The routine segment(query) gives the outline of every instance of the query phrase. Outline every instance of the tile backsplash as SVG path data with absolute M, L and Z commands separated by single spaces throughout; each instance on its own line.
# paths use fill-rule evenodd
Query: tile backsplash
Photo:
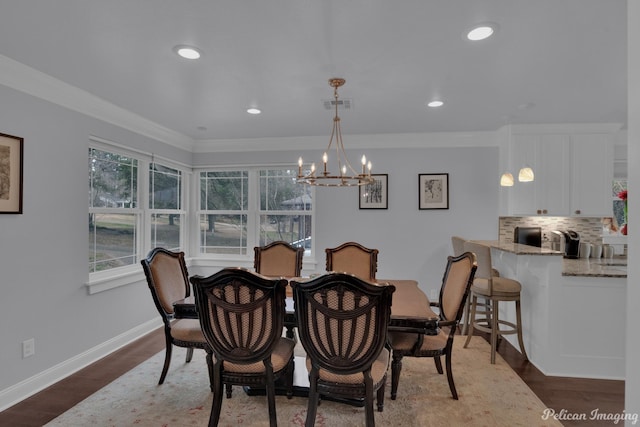
M 532 217 L 499 217 L 499 240 L 508 243 L 512 243 L 514 230 L 515 226 L 541 227 L 543 237 L 542 246 L 549 248 L 549 233 L 553 230 L 560 230 L 562 231 L 573 230 L 579 233 L 581 241 L 585 241 L 593 244 L 602 242 L 603 226 L 601 218 L 589 217 L 553 217 L 536 216 Z

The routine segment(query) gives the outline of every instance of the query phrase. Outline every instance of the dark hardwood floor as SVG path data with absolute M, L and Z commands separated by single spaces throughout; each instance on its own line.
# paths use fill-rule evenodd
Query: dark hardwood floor
M 160 351 L 164 349 L 164 337 L 162 329 L 158 329 L 80 371 L 0 413 L 0 426 L 25 427 L 37 427 L 43 425 L 126 372 Z M 624 381 L 602 380 L 556 377 L 546 377 L 534 366 L 528 362 L 507 342 L 503 340 L 499 346 L 499 353 L 520 376 L 523 380 L 546 405 L 559 413 L 563 408 L 566 412 L 577 414 L 586 413 L 588 417 L 595 408 L 601 413 L 621 414 L 624 408 Z M 614 425 L 612 421 L 561 421 L 565 426 L 599 426 Z

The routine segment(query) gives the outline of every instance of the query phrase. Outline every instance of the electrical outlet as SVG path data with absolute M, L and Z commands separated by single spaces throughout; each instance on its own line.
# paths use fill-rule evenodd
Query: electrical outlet
M 25 358 L 32 356 L 35 354 L 35 342 L 34 338 L 32 338 L 22 342 L 22 357 Z
M 431 289 L 430 294 L 429 300 L 434 301 L 438 299 L 438 291 L 435 289 Z

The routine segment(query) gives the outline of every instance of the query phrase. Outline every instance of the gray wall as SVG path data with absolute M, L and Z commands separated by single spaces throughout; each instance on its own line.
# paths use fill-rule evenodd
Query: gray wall
M 24 137 L 24 213 L 20 215 L 0 215 L 0 322 L 1 328 L 0 364 L 2 371 L 0 378 L 0 391 L 78 355 L 158 316 L 144 282 L 88 296 L 85 284 L 88 280 L 88 252 L 87 199 L 88 195 L 87 152 L 89 135 L 93 135 L 190 163 L 191 153 L 179 150 L 41 100 L 12 90 L 0 85 L 0 132 Z M 22 360 L 21 342 L 35 337 L 35 355 Z
M 0 392 L 82 354 L 157 317 L 145 281 L 88 296 L 85 284 L 88 280 L 87 257 L 87 148 L 90 134 L 188 164 L 192 162 L 192 154 L 10 89 L 0 85 L 0 132 L 24 137 L 24 215 L 0 215 L 0 264 L 2 295 L 0 302 L 0 321 L 2 332 Z M 366 152 L 376 163 L 376 172 L 389 174 L 389 210 L 358 210 L 357 189 L 319 189 L 317 193 L 316 247 L 318 251 L 316 270 L 324 271 L 324 249 L 351 239 L 380 250 L 379 277 L 417 279 L 426 291 L 439 288 L 446 256 L 450 253 L 449 237 L 454 233 L 481 239 L 496 238 L 498 191 L 497 181 L 498 157 L 496 147 L 475 148 L 378 149 Z M 418 211 L 417 198 L 418 173 L 450 173 L 450 209 Z M 193 154 L 194 163 L 257 164 L 280 162 L 288 155 L 294 165 L 299 153 L 271 153 Z M 36 355 L 22 360 L 21 342 L 35 337 Z

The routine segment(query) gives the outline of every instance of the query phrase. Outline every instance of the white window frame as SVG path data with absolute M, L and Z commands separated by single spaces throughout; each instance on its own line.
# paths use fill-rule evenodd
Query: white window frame
M 260 180 L 259 171 L 263 170 L 286 169 L 291 169 L 291 165 L 251 165 L 249 166 L 225 167 L 202 167 L 194 168 L 193 190 L 194 198 L 194 225 L 193 252 L 199 258 L 195 262 L 197 266 L 208 267 L 217 266 L 221 267 L 230 265 L 241 266 L 252 268 L 254 256 L 253 247 L 259 246 L 260 236 L 260 216 L 268 212 L 275 215 L 281 211 L 264 211 L 260 210 Z M 199 216 L 207 212 L 200 209 L 201 204 L 200 177 L 200 172 L 237 172 L 244 171 L 248 172 L 247 217 L 247 246 L 245 255 L 235 254 L 225 254 L 203 253 L 200 242 Z M 315 265 L 313 258 L 315 251 L 315 188 L 311 187 L 311 194 L 313 202 L 310 210 L 303 213 L 311 216 L 312 242 L 310 253 L 305 253 L 304 263 Z M 293 215 L 299 211 L 282 211 L 283 215 Z M 238 211 L 216 211 L 220 213 L 238 213 Z
M 87 149 L 94 149 L 113 153 L 136 159 L 138 163 L 137 188 L 137 207 L 133 209 L 124 209 L 125 213 L 136 213 L 136 253 L 131 255 L 136 257 L 136 262 L 130 265 L 119 267 L 97 272 L 90 272 L 86 284 L 89 294 L 93 294 L 118 287 L 146 280 L 139 262 L 151 251 L 151 213 L 161 213 L 167 210 L 157 210 L 149 208 L 149 172 L 151 163 L 155 163 L 178 170 L 182 173 L 181 210 L 180 210 L 183 220 L 180 225 L 180 250 L 185 251 L 189 246 L 190 217 L 184 207 L 189 206 L 189 193 L 192 171 L 189 166 L 167 159 L 158 157 L 151 153 L 135 150 L 120 144 L 97 137 L 91 135 Z M 91 208 L 91 212 L 99 213 L 106 212 L 114 213 L 123 209 L 117 208 Z M 169 210 L 172 214 L 175 210 Z

